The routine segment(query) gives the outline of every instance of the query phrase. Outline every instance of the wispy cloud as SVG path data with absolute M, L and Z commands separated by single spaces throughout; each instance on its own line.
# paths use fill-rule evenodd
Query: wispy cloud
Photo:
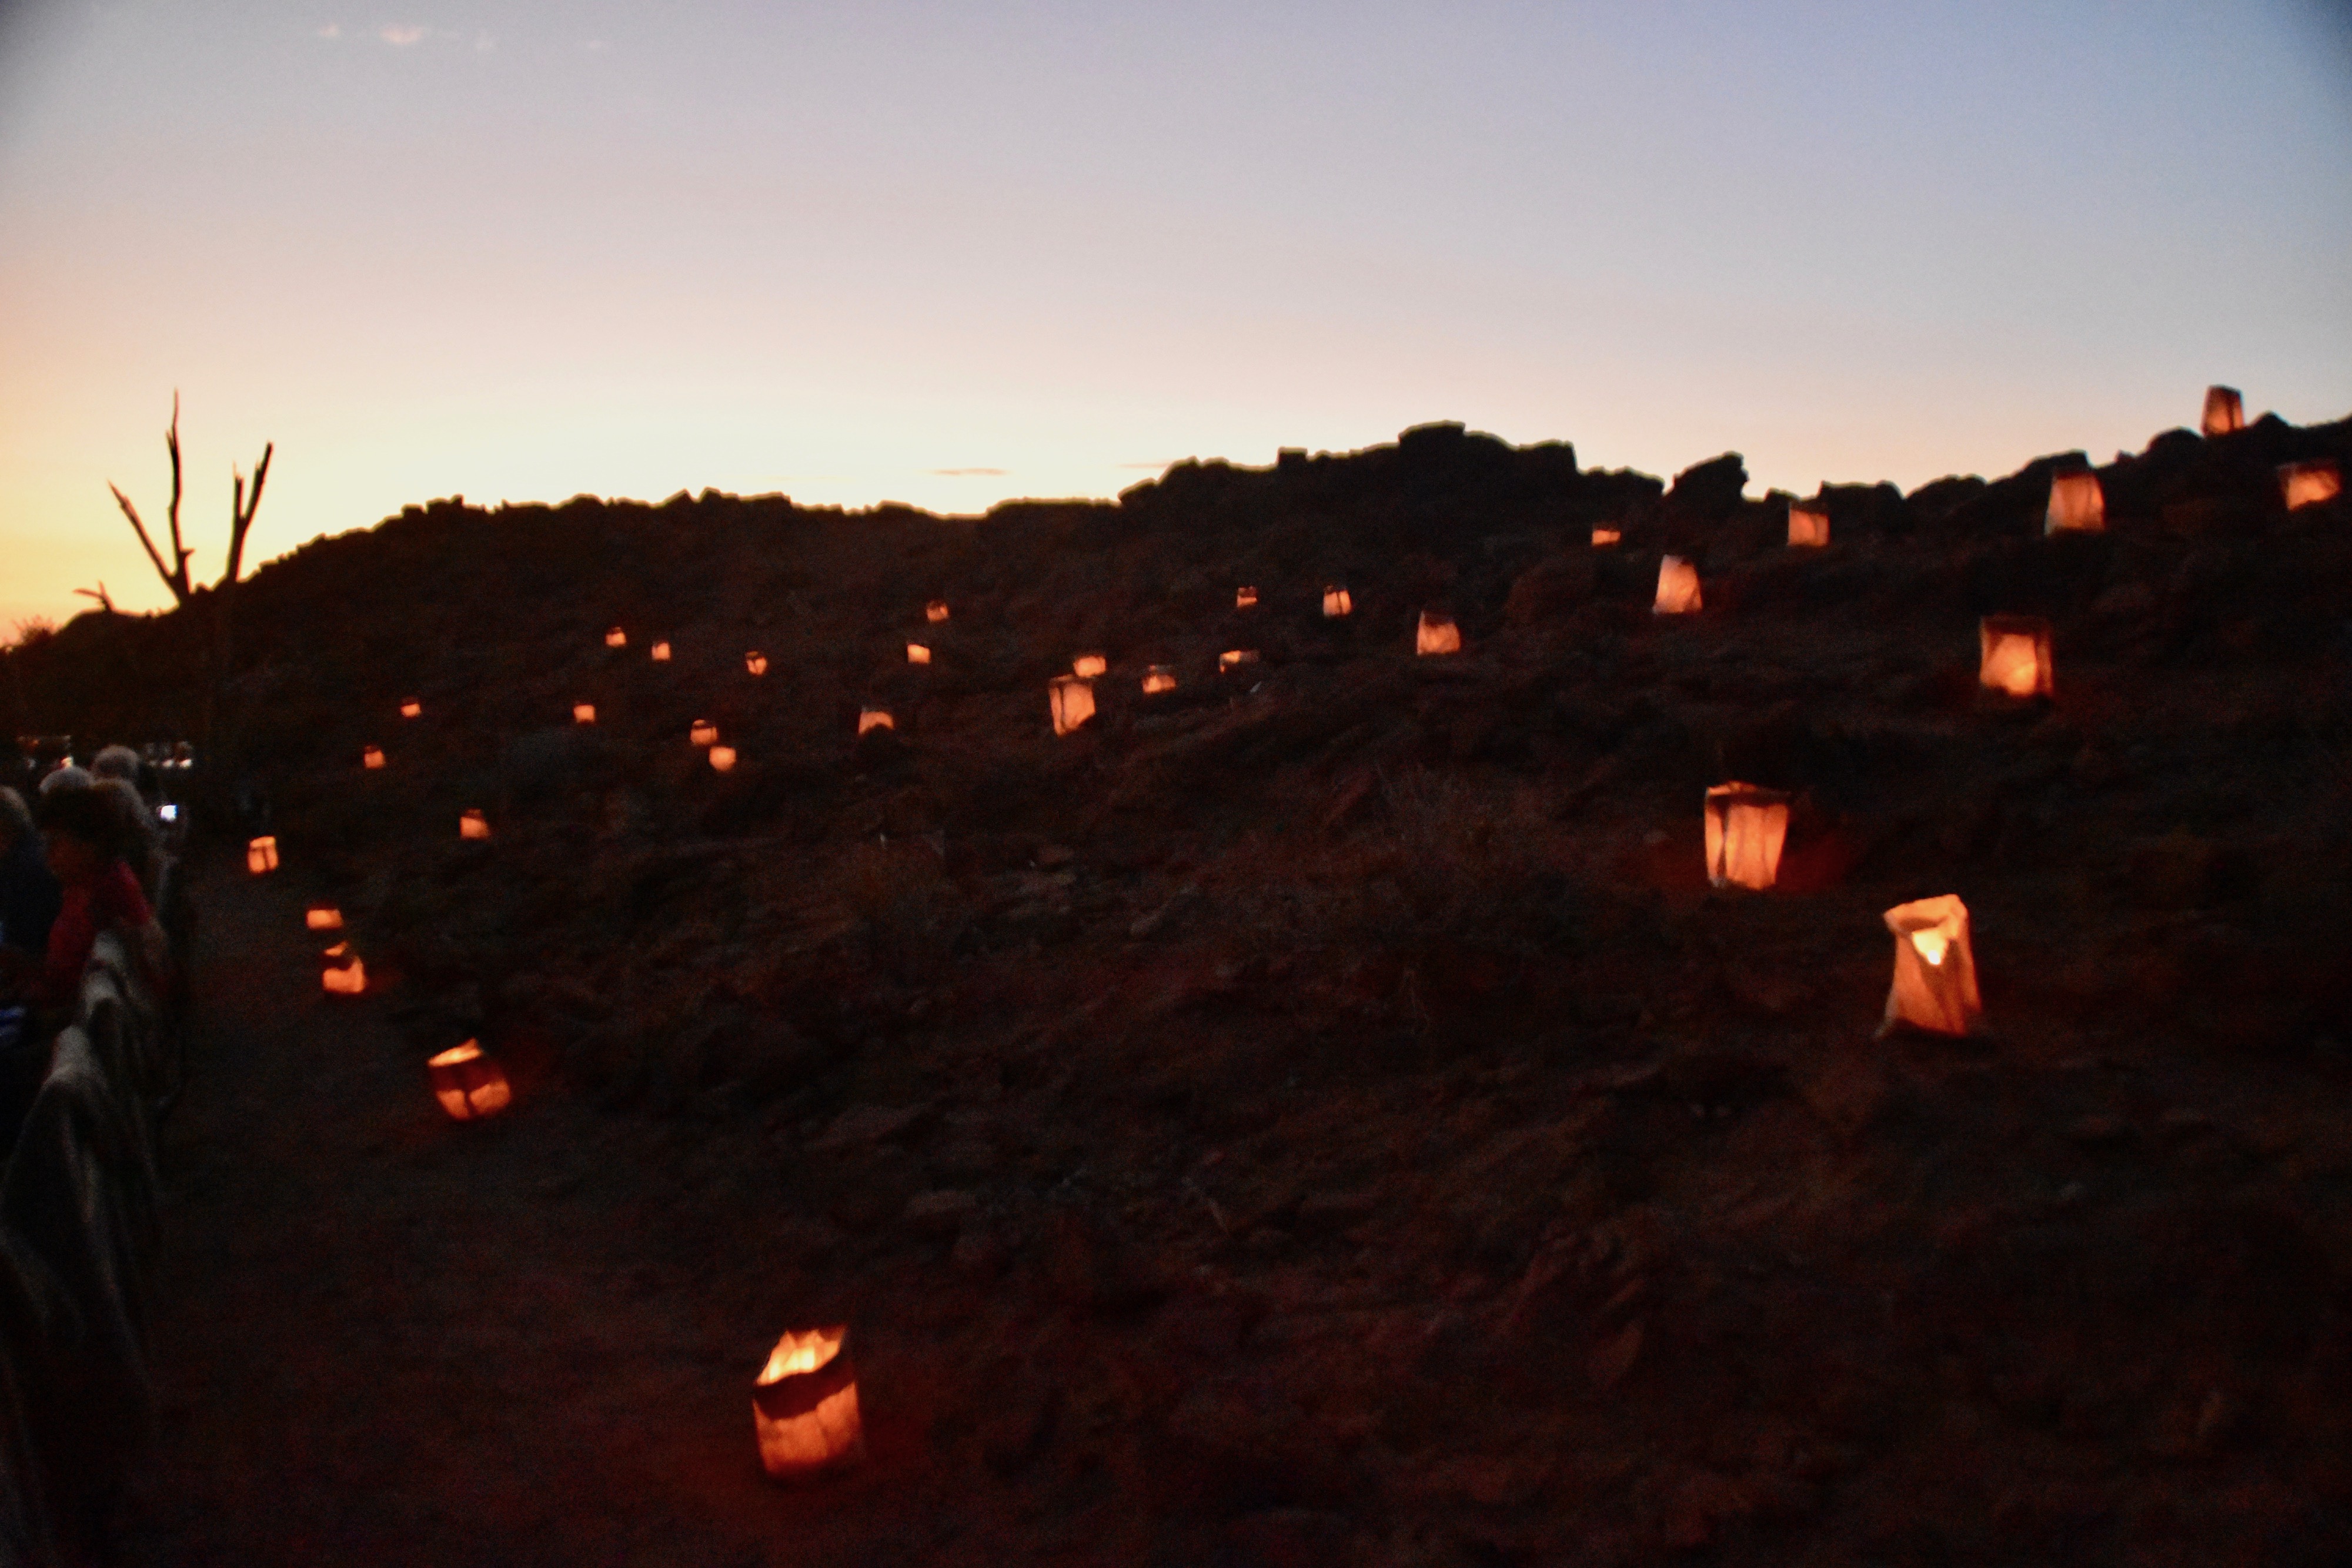
M 941 468 L 927 471 L 931 475 L 940 476 L 1003 476 L 1010 471 L 997 467 L 975 466 L 975 467 Z
M 378 37 L 385 43 L 401 47 L 412 46 L 423 40 L 427 35 L 427 28 L 409 25 L 386 25 L 379 30 Z

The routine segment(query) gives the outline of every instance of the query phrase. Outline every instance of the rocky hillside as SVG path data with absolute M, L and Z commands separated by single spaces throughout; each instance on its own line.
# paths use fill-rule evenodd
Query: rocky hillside
M 2352 453 L 2352 421 L 2299 430 L 2270 419 L 2211 441 L 2177 430 L 2099 468 L 2106 531 L 2042 537 L 2054 456 L 2002 479 L 1825 487 L 1826 549 L 1786 546 L 1787 497 L 1748 500 L 1736 455 L 1662 481 L 1437 424 L 1363 453 L 1177 466 L 1111 503 L 1011 503 L 977 520 L 722 496 L 492 509 L 439 501 L 274 561 L 241 589 L 236 669 L 205 820 L 277 833 L 287 872 L 339 902 L 386 1007 L 421 1057 L 474 1034 L 515 1065 L 520 1101 L 562 1093 L 686 1125 L 698 1226 L 746 1239 L 709 1265 L 753 1352 L 787 1320 L 867 1324 L 860 1376 L 939 1471 L 968 1476 L 972 1531 L 940 1560 L 1633 1562 L 1707 1550 L 1724 1563 L 2127 1558 L 2321 1563 L 2352 1552 L 2352 501 L 2284 509 L 2277 465 Z M 11 729 L 139 739 L 176 733 L 194 709 L 181 620 L 85 617 L 7 655 Z M 1946 892 L 1968 902 L 1987 1015 L 1977 1037 L 1873 1036 L 1888 986 L 1887 906 Z M 1778 887 L 1715 891 L 1703 874 L 1701 795 L 1733 779 L 1793 794 Z M 1978 689 L 1978 618 L 2001 612 L 2052 620 L 2055 699 L 2016 703 Z M 1108 657 L 1090 725 L 1056 737 L 1046 685 L 1085 652 Z M 1697 564 L 1704 610 L 1652 613 L 1664 552 Z M 1462 653 L 1415 657 L 1421 612 L 1455 619 Z M 688 736 L 700 719 L 738 756 L 721 773 Z

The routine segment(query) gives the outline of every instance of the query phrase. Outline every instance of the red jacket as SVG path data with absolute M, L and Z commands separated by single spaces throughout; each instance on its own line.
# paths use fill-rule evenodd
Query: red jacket
M 110 929 L 136 930 L 152 918 L 150 907 L 129 867 L 120 860 L 111 863 L 92 883 L 65 888 L 62 905 L 49 933 L 42 974 L 33 988 L 33 1000 L 39 1006 L 54 1008 L 71 1005 L 98 936 Z

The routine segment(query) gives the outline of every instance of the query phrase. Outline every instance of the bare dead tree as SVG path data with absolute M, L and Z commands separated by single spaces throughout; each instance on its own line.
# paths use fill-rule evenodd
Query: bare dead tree
M 212 746 L 218 694 L 230 671 L 233 628 L 232 593 L 241 574 L 244 549 L 259 505 L 274 450 L 274 443 L 268 443 L 252 475 L 249 492 L 244 473 L 234 466 L 231 528 L 224 572 L 205 599 L 202 622 L 209 664 L 200 730 L 207 749 Z M 188 566 L 194 552 L 184 545 L 179 517 L 183 490 L 182 455 L 178 432 L 179 397 L 175 389 L 172 422 L 164 435 L 172 471 L 172 494 L 167 517 L 171 559 L 169 566 L 133 504 L 120 487 L 110 482 L 110 490 L 178 608 L 187 610 L 205 591 L 191 582 Z M 94 597 L 110 612 L 113 609 L 101 583 Z
M 179 516 L 184 486 L 178 425 L 180 399 L 175 390 L 172 422 L 164 435 L 172 471 L 172 494 L 167 517 L 173 559 L 169 567 L 134 506 L 120 487 L 110 482 L 110 488 L 177 605 L 186 606 L 194 592 L 187 568 L 194 552 L 184 545 Z M 275 444 L 266 442 L 264 454 L 254 472 L 249 498 L 243 472 L 233 467 L 232 529 L 225 570 L 215 589 L 224 591 L 236 583 L 241 571 L 244 546 L 257 510 Z

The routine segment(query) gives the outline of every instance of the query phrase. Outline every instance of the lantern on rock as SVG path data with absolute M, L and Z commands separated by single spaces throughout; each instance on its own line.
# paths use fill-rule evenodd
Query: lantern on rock
M 780 1338 L 754 1386 L 755 1431 L 764 1469 L 778 1479 L 807 1477 L 863 1457 L 864 1441 L 855 1375 L 845 1343 L 845 1326 L 785 1333 Z
M 1789 821 L 1788 795 L 1736 782 L 1711 787 L 1706 792 L 1705 805 L 1706 855 L 1709 880 L 1714 886 L 1739 885 L 1760 891 L 1773 887 Z
M 362 765 L 365 769 L 373 770 L 383 768 L 385 765 L 384 754 L 380 747 L 370 746 L 362 750 Z
M 1826 510 L 1791 501 L 1789 507 L 1787 544 L 1791 547 L 1825 547 L 1829 542 L 1830 519 Z
M 364 992 L 366 982 L 364 964 L 351 949 L 347 941 L 324 951 L 326 966 L 322 970 L 322 990 L 329 995 L 359 995 Z
M 460 1045 L 434 1056 L 427 1064 L 435 1097 L 452 1118 L 462 1121 L 489 1116 L 508 1107 L 511 1102 L 511 1090 L 505 1074 L 496 1061 L 483 1052 L 475 1040 L 468 1040 Z
M 1247 608 L 1255 606 L 1258 601 L 1257 590 L 1250 585 L 1236 589 L 1235 604 L 1236 608 Z
M 944 600 L 934 600 L 927 603 L 925 612 L 927 621 L 932 623 L 946 622 L 950 616 L 950 607 Z
M 2045 536 L 2068 531 L 2104 532 L 2104 494 L 2097 474 L 2086 468 L 2053 472 L 2045 516 Z
M 1885 911 L 1884 919 L 1895 937 L 1894 977 L 1879 1034 L 1883 1036 L 1899 1024 L 1951 1035 L 1968 1035 L 1982 1009 L 1973 963 L 1968 910 L 1958 896 L 1944 895 L 1905 904 Z
M 1349 591 L 1344 585 L 1328 585 L 1323 595 L 1323 615 L 1327 618 L 1342 618 L 1352 613 L 1352 601 Z
M 1055 735 L 1066 736 L 1089 721 L 1096 712 L 1091 682 L 1076 675 L 1055 676 L 1049 684 L 1049 704 Z
M 593 725 L 596 721 L 596 709 L 593 704 L 575 704 L 572 708 L 572 720 L 577 725 Z
M 492 835 L 482 810 L 469 808 L 461 813 L 460 825 L 460 837 L 465 840 L 487 840 Z
M 692 723 L 689 732 L 689 742 L 696 747 L 709 747 L 717 741 L 719 733 L 716 726 L 708 720 L 698 719 Z
M 2238 389 L 2221 385 L 2209 386 L 2205 396 L 2201 423 L 2202 434 L 2210 438 L 2240 431 L 2244 425 L 2242 398 Z
M 653 662 L 671 662 L 671 647 L 667 641 L 655 643 L 650 649 L 650 657 Z
M 1108 670 L 1107 657 L 1099 653 L 1091 653 L 1079 655 L 1073 661 L 1073 674 L 1079 678 L 1090 679 L 1103 675 Z
M 1220 653 L 1219 667 L 1222 673 L 1259 662 L 1260 656 L 1256 650 L 1230 650 Z
M 1613 548 L 1621 542 L 1622 533 L 1619 528 L 1595 527 L 1591 531 L 1591 545 L 1594 548 Z
M 1457 626 L 1452 619 L 1423 612 L 1419 618 L 1416 635 L 1416 654 L 1422 656 L 1450 654 L 1460 652 L 1462 644 Z
M 421 715 L 421 703 L 413 699 L 404 703 L 399 709 L 400 716 L 405 719 L 414 719 Z
M 2282 465 L 2278 470 L 2285 507 L 2290 511 L 2333 499 L 2342 491 L 2338 465 L 2332 458 Z
M 2053 695 L 2052 629 L 2046 618 L 2015 615 L 1992 615 L 1980 619 L 1980 686 L 2015 698 L 2049 697 Z
M 754 676 L 764 675 L 768 667 L 768 660 L 763 653 L 755 651 L 747 653 L 745 656 L 745 663 L 748 672 Z
M 888 710 L 865 706 L 860 712 L 856 733 L 862 736 L 873 730 L 895 730 L 893 716 Z
M 627 640 L 625 629 L 616 626 L 608 630 L 604 636 L 605 646 L 614 648 L 625 647 Z
M 1142 690 L 1145 695 L 1157 695 L 1177 689 L 1178 680 L 1170 666 L 1154 664 L 1149 667 L 1142 682 Z
M 1695 565 L 1675 555 L 1664 555 L 1662 559 L 1653 613 L 1664 614 L 1697 612 L 1702 607 L 1702 595 L 1699 579 Z
M 710 766 L 716 770 L 724 773 L 731 770 L 737 762 L 737 755 L 734 747 L 713 745 L 707 753 Z
M 906 644 L 906 653 L 907 662 L 910 664 L 928 665 L 931 661 L 931 650 L 925 645 L 910 642 Z
M 276 870 L 279 864 L 277 841 L 274 836 L 266 835 L 249 840 L 247 854 L 247 863 L 249 873 L 261 874 Z
M 313 931 L 341 930 L 344 924 L 339 909 L 332 906 L 314 905 L 309 907 L 306 913 L 306 928 Z

